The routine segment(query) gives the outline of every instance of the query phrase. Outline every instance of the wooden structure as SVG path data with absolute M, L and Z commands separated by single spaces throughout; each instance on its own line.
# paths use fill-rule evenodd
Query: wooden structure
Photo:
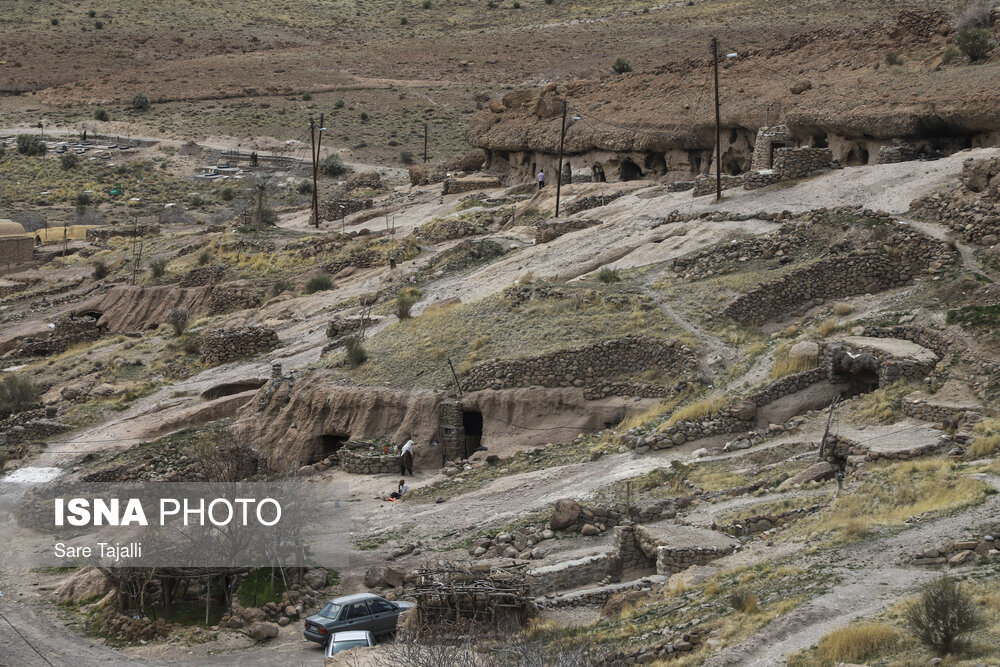
M 476 565 L 466 566 L 456 564 L 435 569 L 423 569 L 416 572 L 414 596 L 416 603 L 416 616 L 417 626 L 463 621 L 484 622 L 494 625 L 501 620 L 513 620 L 519 625 L 535 614 L 523 565 L 493 566 L 488 569 Z

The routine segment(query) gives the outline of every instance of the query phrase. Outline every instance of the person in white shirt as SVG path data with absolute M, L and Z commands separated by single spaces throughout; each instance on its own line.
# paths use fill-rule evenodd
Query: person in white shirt
M 397 491 L 395 491 L 389 494 L 389 498 L 396 500 L 400 499 L 407 493 L 409 489 L 404 480 L 400 480 Z
M 413 461 L 414 455 L 413 451 L 414 443 L 413 439 L 408 439 L 406 443 L 403 446 L 400 453 L 400 460 L 401 474 L 405 476 L 408 472 L 412 477 L 413 473 Z
M 546 176 L 544 170 L 542 170 L 537 174 L 538 188 L 539 190 L 543 188 L 545 184 Z

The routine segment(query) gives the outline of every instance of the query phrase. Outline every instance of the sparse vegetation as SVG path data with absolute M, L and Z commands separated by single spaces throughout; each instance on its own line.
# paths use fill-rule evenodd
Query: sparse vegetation
M 104 122 L 109 121 L 110 117 L 107 111 L 102 108 L 95 110 L 94 119 L 98 121 Z
M 607 284 L 621 281 L 620 275 L 618 271 L 606 266 L 601 268 L 597 275 L 597 279 L 601 282 Z
M 95 280 L 100 280 L 108 276 L 110 271 L 107 265 L 102 261 L 99 260 L 94 262 L 93 267 L 93 276 Z
M 350 168 L 346 166 L 341 158 L 338 154 L 334 153 L 322 159 L 319 164 L 319 169 L 322 174 L 327 176 L 334 177 L 342 176 L 350 172 Z
M 758 597 L 745 588 L 739 587 L 732 591 L 727 597 L 727 601 L 732 608 L 736 611 L 743 614 L 749 614 L 754 613 L 759 610 Z
M 359 337 L 351 336 L 345 343 L 345 355 L 351 366 L 359 366 L 365 363 L 368 358 L 368 354 Z
M 918 598 L 907 606 L 904 616 L 906 624 L 912 633 L 924 644 L 943 654 L 951 653 L 955 648 L 959 638 L 980 628 L 983 622 L 972 596 L 951 577 L 943 576 L 930 583 L 923 591 Z
M 662 428 L 666 428 L 672 426 L 681 421 L 692 421 L 716 412 L 726 406 L 729 402 L 723 397 L 716 397 L 708 399 L 702 400 L 687 404 L 673 412 L 668 420 L 662 424 Z
M 70 170 L 75 168 L 79 163 L 79 157 L 74 153 L 66 153 L 60 156 L 60 165 L 65 170 Z
M 132 108 L 137 111 L 147 111 L 150 107 L 150 101 L 147 95 L 142 92 L 137 92 L 132 99 Z
M 165 257 L 156 257 L 151 260 L 149 264 L 150 269 L 154 278 L 158 278 L 163 276 L 169 263 L 169 258 Z
M 22 134 L 17 136 L 16 143 L 16 148 L 18 153 L 23 155 L 32 156 L 44 155 L 46 152 L 46 146 L 40 137 Z
M 995 47 L 991 31 L 984 28 L 967 28 L 959 31 L 955 38 L 955 41 L 958 48 L 969 60 L 974 62 L 985 59 L 992 51 Z
M 40 397 L 40 392 L 28 376 L 11 373 L 7 373 L 0 380 L 0 418 L 26 410 L 37 405 Z
M 634 71 L 630 60 L 623 57 L 617 57 L 612 66 L 613 71 L 619 75 Z
M 861 397 L 851 414 L 851 418 L 858 423 L 892 424 L 903 418 L 903 398 L 914 390 L 905 380 L 900 380 L 887 387 L 880 388 Z
M 892 66 L 898 66 L 903 64 L 903 59 L 899 53 L 895 51 L 890 51 L 886 53 L 885 60 L 887 65 Z
M 394 314 L 401 320 L 410 319 L 412 306 L 418 302 L 421 296 L 420 291 L 413 288 L 405 288 L 397 294 L 395 301 L 395 309 Z
M 166 319 L 167 324 L 171 326 L 176 336 L 181 336 L 187 328 L 190 316 L 190 312 L 187 308 L 179 307 L 174 307 L 169 313 Z

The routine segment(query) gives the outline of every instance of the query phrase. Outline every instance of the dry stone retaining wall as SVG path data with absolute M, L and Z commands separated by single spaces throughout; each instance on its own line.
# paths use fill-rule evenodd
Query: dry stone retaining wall
M 362 199 L 348 198 L 350 199 L 336 199 L 324 201 L 320 208 L 320 219 L 327 221 L 335 221 L 358 212 L 372 208 L 374 204 L 372 198 Z
M 530 594 L 536 596 L 544 595 L 553 591 L 566 590 L 600 582 L 607 577 L 610 558 L 607 553 L 600 553 L 529 570 L 526 574 L 529 585 Z
M 884 146 L 879 148 L 877 159 L 877 164 L 894 164 L 903 162 L 916 160 L 919 155 L 919 148 L 911 144 L 902 145 Z
M 698 197 L 715 193 L 717 188 L 717 181 L 715 173 L 710 175 L 700 175 L 696 176 L 692 190 L 693 196 Z M 746 175 L 742 174 L 734 176 L 723 174 L 721 178 L 721 186 L 723 190 L 735 188 L 744 184 Z
M 554 387 L 581 387 L 592 386 L 604 379 L 655 368 L 685 376 L 693 374 L 697 368 L 697 357 L 679 341 L 639 337 L 626 337 L 620 339 L 601 342 L 575 350 L 559 351 L 524 360 L 497 359 L 478 364 L 472 368 L 462 383 L 463 391 L 474 391 L 489 388 L 498 389 L 533 386 Z
M 500 179 L 495 177 L 474 177 L 465 179 L 445 178 L 443 182 L 442 195 L 452 194 L 476 190 L 493 189 L 502 187 L 503 185 Z
M 208 265 L 195 268 L 189 271 L 182 277 L 178 283 L 179 287 L 193 287 L 215 285 L 223 281 L 227 274 L 227 270 L 225 266 L 220 264 L 208 264 Z
M 214 366 L 275 349 L 280 342 L 274 329 L 259 327 L 242 327 L 211 330 L 203 334 L 201 340 L 202 357 L 201 362 L 209 366 Z
M 264 300 L 264 290 L 246 284 L 230 283 L 214 287 L 210 295 L 208 309 L 210 314 L 214 315 L 233 311 L 260 307 Z
M 134 236 L 145 236 L 158 234 L 160 230 L 159 225 L 148 224 L 144 223 L 137 225 L 134 229 L 132 225 L 109 226 L 102 226 L 90 228 L 86 232 L 86 241 L 98 245 L 106 244 L 109 239 L 116 236 L 130 238 Z
M 346 449 L 341 449 L 338 453 L 341 468 L 348 472 L 356 474 L 381 474 L 396 473 L 400 471 L 399 457 L 394 455 L 380 455 L 359 453 Z
M 752 171 L 746 175 L 744 186 L 747 190 L 760 188 L 775 183 L 802 178 L 823 171 L 838 167 L 829 148 L 790 147 L 775 149 L 773 166 L 770 170 Z
M 986 246 L 992 246 L 1000 242 L 1000 158 L 970 159 L 964 162 L 959 184 L 949 190 L 915 199 L 909 207 L 919 218 L 941 223 L 956 231 L 967 241 Z
M 626 190 L 617 192 L 583 197 L 574 201 L 565 208 L 565 215 L 572 215 L 587 210 L 604 206 L 627 194 Z
M 613 595 L 631 590 L 648 590 L 666 583 L 667 577 L 663 575 L 653 575 L 627 582 L 617 583 L 556 595 L 551 594 L 547 597 L 541 598 L 536 598 L 535 602 L 538 607 L 544 609 L 561 608 L 583 606 L 603 606 Z
M 24 411 L 10 416 L 0 422 L 0 433 L 6 434 L 6 446 L 9 447 L 38 440 L 43 440 L 72 428 L 73 427 L 54 420 L 56 408 L 39 408 L 39 409 Z
M 59 353 L 78 343 L 96 341 L 105 333 L 106 329 L 99 327 L 96 319 L 89 317 L 74 317 L 70 316 L 57 321 L 54 328 L 47 335 L 36 337 L 25 337 L 18 346 L 16 356 L 24 357 L 45 356 Z

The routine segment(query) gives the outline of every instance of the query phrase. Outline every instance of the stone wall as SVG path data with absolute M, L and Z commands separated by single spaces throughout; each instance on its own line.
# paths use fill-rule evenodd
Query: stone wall
M 346 199 L 333 199 L 322 202 L 320 209 L 320 219 L 326 221 L 338 221 L 342 218 L 364 210 L 371 209 L 374 204 L 373 199 L 369 198 L 362 199 L 352 198 Z
M 910 144 L 902 145 L 882 146 L 879 150 L 877 158 L 877 164 L 893 164 L 903 162 L 917 160 L 920 151 L 917 146 Z
M 453 399 L 448 399 L 441 402 L 439 422 L 441 431 L 441 444 L 445 461 L 465 458 L 465 435 L 462 403 Z
M 694 198 L 715 193 L 717 188 L 717 181 L 715 173 L 708 175 L 699 175 L 695 177 L 694 184 L 692 190 Z M 732 176 L 727 174 L 723 174 L 721 180 L 721 185 L 723 190 L 735 188 L 744 184 L 747 175 L 743 174 Z
M 442 195 L 445 195 L 478 190 L 494 189 L 503 187 L 501 180 L 495 177 L 469 177 L 460 179 L 452 178 L 445 178 L 443 182 Z
M 777 319 L 791 310 L 815 300 L 822 300 L 878 292 L 906 285 L 919 274 L 938 272 L 954 256 L 945 243 L 932 240 L 917 232 L 897 228 L 893 236 L 884 242 L 872 242 L 856 252 L 824 259 L 758 286 L 732 301 L 722 313 L 743 325 L 753 325 Z
M 158 234 L 160 230 L 158 225 L 143 223 L 134 227 L 130 225 L 104 226 L 90 228 L 86 232 L 86 241 L 98 245 L 105 245 L 109 239 L 116 236 L 121 237 L 130 238 L 134 236 L 146 236 Z
M 737 263 L 753 259 L 771 259 L 785 257 L 791 258 L 790 254 L 803 244 L 803 236 L 795 232 L 794 225 L 784 224 L 773 234 L 763 237 L 749 237 L 726 243 L 721 243 L 701 251 L 674 259 L 670 265 L 671 271 L 690 279 L 702 278 L 719 273 L 720 265 Z
M 473 367 L 462 382 L 463 391 L 474 391 L 489 388 L 497 389 L 532 386 L 555 387 L 581 387 L 592 386 L 603 380 L 656 368 L 681 376 L 689 376 L 697 370 L 697 356 L 679 341 L 641 337 L 627 337 L 601 342 L 574 350 L 563 350 L 524 360 L 498 359 L 483 362 Z
M 400 469 L 399 456 L 374 454 L 353 451 L 343 447 L 338 453 L 340 468 L 348 472 L 356 474 L 385 474 L 398 473 Z
M 59 353 L 78 343 L 96 341 L 106 332 L 105 328 L 98 326 L 98 321 L 91 317 L 75 317 L 69 316 L 56 321 L 54 328 L 49 331 L 47 335 L 35 337 L 25 337 L 20 341 L 14 356 L 24 357 L 45 356 Z
M 275 349 L 279 343 L 278 337 L 274 329 L 259 327 L 249 327 L 219 329 L 211 330 L 204 333 L 201 338 L 201 347 L 202 351 L 201 362 L 208 366 L 214 366 Z
M 747 174 L 744 186 L 747 190 L 759 188 L 779 182 L 798 179 L 837 167 L 830 150 L 826 148 L 796 147 L 792 148 L 780 148 L 775 151 L 772 170 L 752 171 Z
M 537 568 L 526 572 L 530 594 L 534 596 L 544 595 L 553 591 L 571 589 L 601 582 L 608 576 L 609 564 L 610 559 L 607 553 L 600 553 Z
M 582 606 L 603 606 L 614 595 L 631 590 L 650 590 L 654 587 L 661 586 L 666 583 L 667 577 L 663 575 L 653 575 L 626 582 L 611 584 L 557 595 L 551 594 L 543 598 L 536 598 L 535 602 L 538 607 L 542 609 L 564 608 Z
M 225 280 L 227 273 L 227 267 L 221 264 L 208 264 L 208 265 L 197 267 L 187 272 L 178 282 L 178 286 L 183 288 L 192 287 L 215 285 Z
M 23 411 L 12 415 L 0 421 L 0 433 L 6 434 L 6 444 L 7 448 L 24 443 L 44 440 L 54 435 L 71 429 L 73 427 L 55 420 L 56 412 L 54 407 Z M 7 451 L 8 456 L 12 453 Z
M 534 240 L 536 244 L 548 243 L 565 234 L 599 225 L 602 221 L 593 219 L 559 219 L 557 220 L 548 220 L 541 223 L 536 227 Z
M 947 190 L 915 199 L 909 207 L 918 218 L 943 224 L 954 230 L 964 239 L 970 242 L 986 246 L 992 246 L 1000 242 L 1000 158 L 969 159 L 963 163 L 963 171 L 960 177 L 960 183 Z
M 564 208 L 565 215 L 572 215 L 587 210 L 604 206 L 627 194 L 626 190 L 607 194 L 593 195 L 579 198 L 568 205 Z
M 825 505 L 815 504 L 808 507 L 795 509 L 776 514 L 759 514 L 742 518 L 732 524 L 722 525 L 713 524 L 712 529 L 737 537 L 745 536 L 764 532 L 787 525 L 792 522 L 818 511 Z
M 264 302 L 264 290 L 245 283 L 227 283 L 213 288 L 209 299 L 208 312 L 213 315 L 246 309 L 257 308 Z
M 422 185 L 428 185 L 441 182 L 446 178 L 447 170 L 443 165 L 430 165 L 423 164 L 419 165 L 411 165 L 408 170 L 411 185 L 417 186 Z
M 33 237 L 25 235 L 26 236 L 6 236 L 0 237 L 0 267 L 6 268 L 12 266 L 32 261 L 35 243 Z
M 735 546 L 674 546 L 662 544 L 661 539 L 655 536 L 642 526 L 625 524 L 614 529 L 614 549 L 619 558 L 623 571 L 655 567 L 657 575 L 665 575 L 682 571 L 693 565 L 705 565 L 732 552 Z
M 754 145 L 754 149 L 751 161 L 751 171 L 758 171 L 773 168 L 773 151 L 780 147 L 786 147 L 794 142 L 790 135 L 787 126 L 783 125 L 761 127 L 758 131 Z
M 0 299 L 4 298 L 22 291 L 28 288 L 27 283 L 11 281 L 0 279 Z

